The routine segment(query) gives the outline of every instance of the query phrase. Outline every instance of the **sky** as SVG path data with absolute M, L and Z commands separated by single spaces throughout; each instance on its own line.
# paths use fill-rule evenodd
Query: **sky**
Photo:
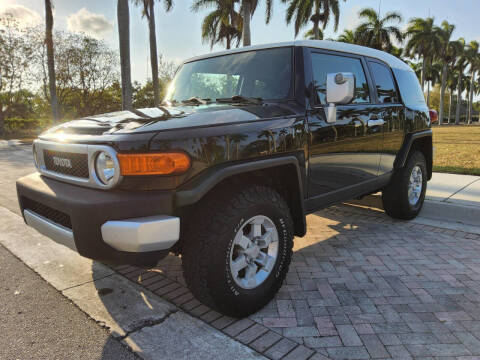
M 345 29 L 353 29 L 359 24 L 358 11 L 366 7 L 372 7 L 384 14 L 390 11 L 398 11 L 405 20 L 399 26 L 403 29 L 410 18 L 434 16 L 439 25 L 444 19 L 457 26 L 452 38 L 464 37 L 467 42 L 474 40 L 480 41 L 480 29 L 477 25 L 480 11 L 480 0 L 347 0 L 341 3 L 340 23 L 336 34 L 333 30 L 333 24 L 329 24 L 325 32 L 325 38 L 335 38 Z M 159 52 L 168 59 L 180 63 L 183 59 L 210 52 L 210 46 L 201 41 L 201 23 L 208 10 L 197 13 L 190 12 L 191 0 L 174 0 L 174 8 L 166 14 L 162 1 L 156 5 L 157 44 Z M 118 41 L 116 15 L 116 0 L 53 0 L 54 8 L 55 29 L 83 32 L 105 41 L 113 49 L 118 49 Z M 286 5 L 278 0 L 274 2 L 273 17 L 269 25 L 265 25 L 265 9 L 262 0 L 253 18 L 251 23 L 252 37 L 252 45 L 294 40 L 294 27 L 286 25 L 285 18 Z M 143 83 L 150 75 L 149 60 L 148 28 L 146 19 L 141 17 L 141 9 L 131 3 L 130 10 L 132 78 Z M 6 12 L 13 14 L 21 24 L 37 24 L 44 21 L 44 0 L 0 0 L 0 15 Z M 304 28 L 297 38 L 301 39 L 308 28 Z M 221 50 L 222 46 L 215 46 L 213 51 Z

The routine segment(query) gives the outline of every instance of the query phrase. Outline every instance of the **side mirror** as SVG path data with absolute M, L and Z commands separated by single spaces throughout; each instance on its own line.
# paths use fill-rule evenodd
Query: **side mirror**
M 336 123 L 336 104 L 347 104 L 351 102 L 354 97 L 355 85 L 355 77 L 353 73 L 327 73 L 326 92 L 326 100 L 329 105 L 327 109 L 327 123 Z

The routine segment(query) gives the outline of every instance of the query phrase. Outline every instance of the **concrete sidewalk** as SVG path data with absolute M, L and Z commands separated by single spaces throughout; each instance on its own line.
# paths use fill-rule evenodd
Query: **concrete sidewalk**
M 425 204 L 419 217 L 457 224 L 461 229 L 469 228 L 471 232 L 472 227 L 480 227 L 480 177 L 476 176 L 463 175 L 439 173 L 434 173 L 432 179 L 428 184 Z
M 474 233 L 480 233 L 480 176 L 475 176 L 440 173 L 434 173 L 430 182 L 428 182 L 426 198 L 423 208 L 418 217 L 412 221 L 421 224 L 444 227 L 456 230 L 468 231 Z M 381 197 L 381 193 L 377 193 L 358 200 L 354 200 L 347 202 L 347 204 L 374 209 L 378 209 L 383 210 Z
M 426 200 L 437 201 L 453 204 L 480 207 L 480 176 L 461 175 L 441 173 L 434 173 L 432 179 L 428 184 Z

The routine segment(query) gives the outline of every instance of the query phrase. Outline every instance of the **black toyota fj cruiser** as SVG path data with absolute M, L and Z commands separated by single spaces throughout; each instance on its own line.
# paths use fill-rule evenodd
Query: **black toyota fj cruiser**
M 298 41 L 231 50 L 190 59 L 182 65 L 171 84 L 163 106 L 93 116 L 62 124 L 45 132 L 34 142 L 33 151 L 38 172 L 18 180 L 17 187 L 20 204 L 26 223 L 52 239 L 73 249 L 83 256 L 107 263 L 152 266 L 171 251 L 181 255 L 186 282 L 195 296 L 204 303 L 224 314 L 242 316 L 256 311 L 272 299 L 285 278 L 292 255 L 293 237 L 306 235 L 306 215 L 324 207 L 381 190 L 385 211 L 394 218 L 411 219 L 418 214 L 423 204 L 427 183 L 432 174 L 432 137 L 428 107 L 414 72 L 402 61 L 381 51 L 330 41 Z

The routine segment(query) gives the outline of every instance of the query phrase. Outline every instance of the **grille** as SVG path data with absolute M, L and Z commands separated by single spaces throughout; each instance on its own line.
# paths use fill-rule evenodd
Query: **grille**
M 84 178 L 89 178 L 88 160 L 88 154 L 81 154 L 48 150 L 44 150 L 44 159 L 45 165 L 47 170 L 71 176 L 75 177 Z
M 22 197 L 22 203 L 24 210 L 29 210 L 35 213 L 48 219 L 53 222 L 63 226 L 72 230 L 72 226 L 70 216 L 62 212 L 40 203 L 25 197 Z

